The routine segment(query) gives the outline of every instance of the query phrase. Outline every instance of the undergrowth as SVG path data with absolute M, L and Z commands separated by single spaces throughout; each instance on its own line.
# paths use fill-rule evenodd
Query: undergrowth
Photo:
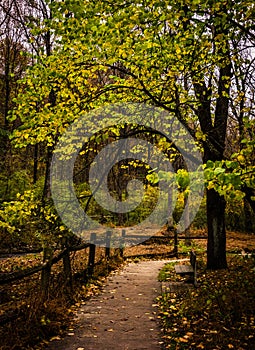
M 173 282 L 178 280 L 174 270 L 174 264 L 169 264 L 163 268 L 159 275 L 159 279 L 163 281 L 165 287 L 162 291 L 162 295 L 158 298 L 159 312 L 159 317 L 162 323 L 164 346 L 165 349 L 225 349 L 237 349 L 241 350 L 246 349 L 255 349 L 255 323 L 254 319 L 255 315 L 255 256 L 248 257 L 236 256 L 228 257 L 228 269 L 217 271 L 209 271 L 205 269 L 205 265 L 199 255 L 198 278 L 198 287 L 195 288 L 191 285 L 185 288 L 182 282 L 177 286 L 168 282 Z
M 3 311 L 10 313 L 14 310 L 18 313 L 14 320 L 0 326 L 0 350 L 26 350 L 40 348 L 44 347 L 52 338 L 61 336 L 71 328 L 74 313 L 76 309 L 80 307 L 81 303 L 93 295 L 99 292 L 104 279 L 110 272 L 117 269 L 124 261 L 118 254 L 110 259 L 103 259 L 100 263 L 95 266 L 93 278 L 87 281 L 82 278 L 74 279 L 72 288 L 65 286 L 61 273 L 54 271 L 48 298 L 43 298 L 41 292 L 40 279 L 40 275 L 30 278 L 23 282 L 9 285 L 1 289 L 2 293 L 6 298 L 5 302 L 1 306 L 6 306 L 9 308 Z M 75 264 L 79 263 L 78 257 Z

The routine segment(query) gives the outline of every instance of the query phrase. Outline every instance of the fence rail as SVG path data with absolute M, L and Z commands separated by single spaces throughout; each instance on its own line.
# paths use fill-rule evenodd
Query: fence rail
M 97 233 L 91 233 L 90 242 L 92 243 L 85 243 L 75 246 L 69 246 L 61 251 L 58 255 L 50 259 L 47 259 L 39 265 L 34 267 L 25 269 L 20 271 L 7 273 L 0 273 L 0 285 L 11 283 L 33 275 L 44 270 L 48 270 L 62 259 L 72 252 L 79 251 L 84 249 L 89 248 L 89 258 L 87 270 L 88 277 L 92 277 L 94 268 L 95 262 L 96 249 L 97 243 L 103 243 L 101 239 L 97 240 Z M 122 230 L 122 235 L 117 240 L 119 244 L 120 254 L 123 258 L 124 254 L 125 245 L 138 242 L 139 240 L 139 244 L 146 244 L 146 242 L 155 240 L 158 243 L 169 243 L 169 240 L 174 240 L 174 251 L 178 254 L 178 240 L 187 239 L 187 237 L 183 235 L 177 235 L 177 232 L 173 235 L 159 236 L 153 236 L 149 237 L 145 235 L 127 235 L 125 230 Z M 105 238 L 105 257 L 108 258 L 110 257 L 111 244 L 116 243 L 116 239 L 112 238 L 111 231 L 106 231 Z M 188 239 L 207 239 L 207 236 L 189 236 Z
M 175 231 L 174 234 L 162 236 L 153 236 L 149 237 L 145 235 L 128 235 L 124 228 L 119 238 L 114 237 L 110 230 L 106 231 L 104 235 L 100 234 L 100 236 L 93 232 L 90 237 L 90 243 L 83 243 L 79 245 L 69 246 L 67 242 L 63 242 L 63 250 L 55 252 L 56 256 L 53 256 L 53 251 L 45 249 L 43 252 L 43 260 L 41 264 L 15 272 L 9 272 L 0 273 L 0 286 L 11 284 L 16 281 L 21 281 L 26 278 L 36 274 L 41 273 L 41 283 L 42 299 L 47 298 L 49 294 L 52 272 L 52 267 L 60 261 L 63 260 L 63 267 L 64 285 L 72 290 L 72 285 L 73 277 L 79 276 L 87 280 L 93 277 L 96 266 L 100 265 L 103 259 L 109 259 L 111 256 L 112 247 L 118 247 L 118 252 L 123 259 L 125 247 L 136 244 L 137 240 L 141 244 L 149 244 L 155 242 L 159 244 L 173 244 L 173 249 L 171 252 L 158 254 L 141 254 L 144 256 L 151 258 L 156 255 L 172 256 L 178 256 L 178 241 L 181 239 L 187 239 L 187 237 L 182 235 L 179 236 Z M 87 255 L 88 259 L 87 266 L 80 272 L 73 274 L 72 271 L 70 258 L 70 254 L 88 248 L 89 250 Z M 9 310 L 0 316 L 0 325 L 3 325 L 19 317 L 24 310 L 19 309 Z M 101 257 L 99 261 L 96 261 L 96 254 L 97 246 L 99 246 L 104 244 L 105 248 L 103 258 Z M 188 239 L 207 239 L 207 236 L 189 236 Z M 1 298 L 1 289 L 0 291 L 0 300 Z M 174 243 L 170 243 L 172 239 Z

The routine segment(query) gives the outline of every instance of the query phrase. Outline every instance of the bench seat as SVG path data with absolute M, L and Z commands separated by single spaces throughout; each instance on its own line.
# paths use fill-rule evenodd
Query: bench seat
M 191 251 L 190 254 L 190 264 L 188 265 L 184 265 L 178 264 L 174 266 L 175 268 L 176 273 L 182 275 L 191 275 L 193 280 L 194 285 L 196 288 L 197 284 L 197 274 L 196 259 L 196 255 L 194 251 Z
M 175 265 L 175 270 L 177 274 L 194 274 L 194 268 L 190 265 Z

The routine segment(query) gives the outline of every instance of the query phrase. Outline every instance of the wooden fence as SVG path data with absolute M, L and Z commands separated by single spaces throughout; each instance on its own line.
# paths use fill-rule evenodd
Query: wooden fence
M 56 264 L 61 260 L 63 260 L 63 266 L 65 266 L 70 257 L 70 253 L 73 252 L 83 250 L 89 247 L 89 260 L 87 270 L 85 273 L 86 275 L 91 276 L 93 275 L 93 270 L 95 265 L 96 241 L 96 234 L 92 233 L 90 243 L 85 243 L 80 245 L 74 246 L 67 246 L 55 256 L 52 257 L 53 250 L 49 248 L 44 248 L 44 255 L 43 262 L 37 266 L 21 270 L 21 271 L 6 273 L 0 273 L 0 285 L 8 284 L 18 280 L 22 280 L 23 278 L 31 276 L 39 272 L 48 271 L 46 270 L 51 270 L 52 266 Z M 110 257 L 110 243 L 105 249 L 105 257 L 108 258 Z M 110 232 L 106 232 L 106 236 L 109 242 Z
M 173 249 L 168 256 L 178 256 L 178 243 L 179 239 L 186 239 L 188 238 L 182 235 L 178 236 L 176 232 L 165 236 L 153 236 L 149 237 L 145 235 L 132 235 L 126 234 L 126 230 L 123 229 L 120 237 L 116 238 L 109 230 L 102 234 L 91 233 L 90 239 L 90 243 L 83 243 L 79 245 L 70 246 L 67 241 L 63 241 L 62 244 L 63 249 L 55 252 L 48 247 L 43 250 L 43 259 L 42 263 L 36 266 L 13 272 L 4 272 L 0 273 L 0 286 L 11 284 L 14 282 L 21 281 L 26 278 L 36 274 L 41 273 L 41 299 L 48 299 L 52 273 L 52 267 L 62 260 L 63 264 L 63 272 L 64 286 L 68 288 L 72 291 L 73 276 L 70 257 L 71 253 L 83 250 L 88 248 L 87 259 L 87 267 L 78 275 L 86 281 L 92 278 L 94 274 L 95 267 L 101 263 L 104 258 L 107 263 L 114 251 L 114 256 L 117 252 L 121 257 L 125 258 L 124 254 L 125 246 L 140 244 L 149 244 L 153 243 L 162 244 L 173 244 Z M 17 317 L 16 309 L 11 312 L 0 316 L 0 324 L 2 325 L 9 322 Z M 98 245 L 102 251 L 101 246 L 105 246 L 103 257 L 96 262 L 96 253 Z M 207 236 L 190 236 L 189 239 L 207 239 Z M 144 254 L 149 257 L 156 255 L 155 254 Z M 0 300 L 1 298 L 1 289 L 0 291 Z M 167 254 L 161 253 L 165 256 Z
M 89 256 L 87 269 L 85 273 L 88 277 L 92 277 L 95 265 L 96 247 L 98 243 L 105 246 L 105 257 L 110 259 L 112 241 L 116 246 L 116 239 L 112 239 L 112 235 L 111 231 L 106 231 L 105 236 L 105 243 L 102 239 L 97 240 L 97 233 L 91 233 L 90 242 L 75 246 L 67 246 L 54 257 L 52 257 L 52 250 L 49 249 L 49 253 L 45 248 L 43 263 L 34 267 L 15 272 L 7 273 L 0 273 L 0 285 L 8 284 L 32 275 L 42 271 L 50 271 L 52 266 L 59 262 L 62 258 L 64 267 L 69 263 L 70 253 L 88 248 L 89 248 Z M 123 258 L 124 254 L 125 245 L 135 245 L 136 243 L 141 244 L 154 240 L 158 243 L 169 243 L 170 240 L 174 239 L 174 244 L 173 251 L 176 256 L 178 253 L 178 241 L 181 239 L 187 239 L 187 237 L 182 235 L 178 236 L 176 232 L 172 235 L 162 236 L 153 236 L 149 237 L 145 235 L 127 235 L 125 230 L 123 228 L 121 237 L 117 241 L 120 254 Z M 207 239 L 207 236 L 189 236 L 188 239 Z
M 58 281 L 58 279 L 52 271 L 53 266 L 62 261 L 62 274 L 58 267 L 54 272 L 61 273 L 61 283 L 63 284 L 63 288 L 71 295 L 73 291 L 73 274 L 71 264 L 71 253 L 88 249 L 88 253 L 86 253 L 86 258 L 84 262 L 86 267 L 83 271 L 76 274 L 86 282 L 93 277 L 95 267 L 103 263 L 103 260 L 107 264 L 109 260 L 114 254 L 113 249 L 111 249 L 111 234 L 108 230 L 105 235 L 106 243 L 107 244 L 106 248 L 100 248 L 100 252 L 96 255 L 97 243 L 97 236 L 95 233 L 91 233 L 90 243 L 83 243 L 79 245 L 70 246 L 67 241 L 61 243 L 63 248 L 64 249 L 55 251 L 49 247 L 43 248 L 43 257 L 42 262 L 35 266 L 12 272 L 0 272 L 0 304 L 5 304 L 4 299 L 6 296 L 6 289 L 8 292 L 8 285 L 12 285 L 14 286 L 21 283 L 30 283 L 32 277 L 37 278 L 36 274 L 40 273 L 39 278 L 39 288 L 41 293 L 37 296 L 42 300 L 46 300 L 49 298 L 52 284 L 54 280 L 53 277 Z M 0 325 L 3 325 L 16 319 L 25 311 L 14 307 L 1 314 L 0 315 Z

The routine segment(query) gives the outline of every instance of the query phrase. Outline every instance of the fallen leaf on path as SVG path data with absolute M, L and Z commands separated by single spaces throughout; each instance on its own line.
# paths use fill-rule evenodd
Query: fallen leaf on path
M 58 336 L 53 336 L 55 337 L 50 338 L 50 341 L 59 340 L 60 340 L 62 339 Z

